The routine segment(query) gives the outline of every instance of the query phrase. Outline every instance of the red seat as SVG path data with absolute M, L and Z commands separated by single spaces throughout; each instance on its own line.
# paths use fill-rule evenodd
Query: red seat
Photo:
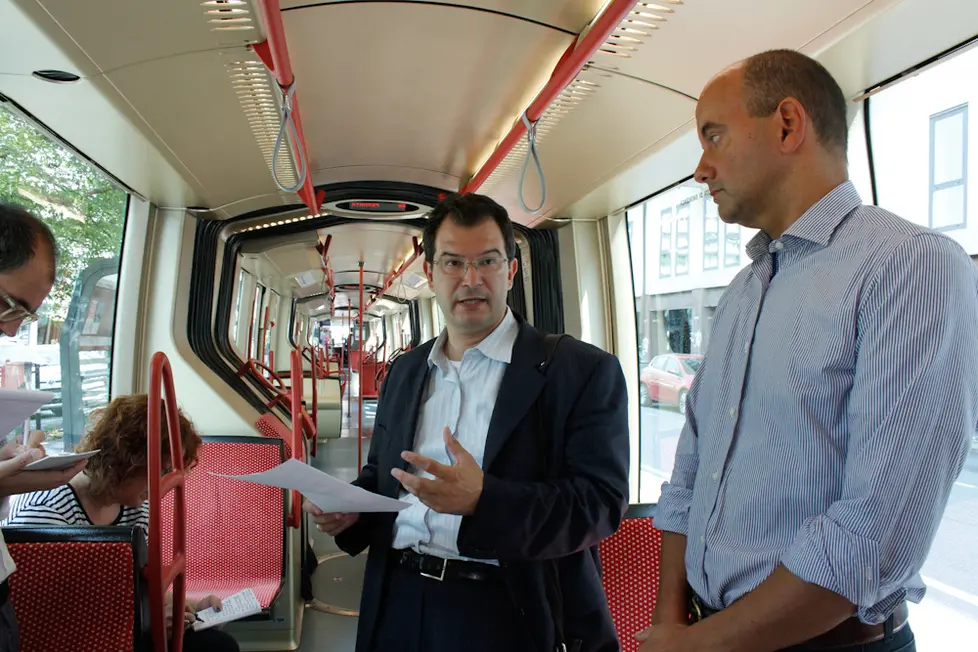
M 291 458 L 291 447 L 290 442 L 292 434 L 288 427 L 278 418 L 271 414 L 266 413 L 259 418 L 255 423 L 258 432 L 264 437 L 280 439 L 284 445 L 286 458 Z
M 199 452 L 199 464 L 187 477 L 187 563 L 186 576 L 188 597 L 197 600 L 210 594 L 225 598 L 246 588 L 252 588 L 263 608 L 268 608 L 283 588 L 285 569 L 285 490 L 216 476 L 210 473 L 241 475 L 266 471 L 284 462 L 284 442 L 276 438 L 241 437 L 205 437 Z M 172 493 L 164 501 L 162 521 L 165 525 L 162 543 L 165 561 L 169 564 L 173 533 L 167 527 L 172 521 Z
M 136 527 L 4 527 L 3 534 L 17 569 L 9 578 L 10 597 L 19 621 L 21 652 L 48 652 L 59 650 L 120 652 L 148 649 L 149 606 L 143 569 L 147 562 L 147 546 L 144 532 Z
M 654 527 L 649 505 L 636 505 L 630 507 L 618 530 L 615 534 L 601 542 L 599 548 L 602 571 L 602 580 L 623 652 L 635 652 L 640 645 L 633 635 L 649 625 L 651 615 L 656 603 L 660 569 L 661 547 L 661 532 Z

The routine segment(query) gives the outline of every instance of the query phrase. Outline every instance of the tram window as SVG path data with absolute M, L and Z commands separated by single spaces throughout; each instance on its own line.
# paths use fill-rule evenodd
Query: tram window
M 0 386 L 11 389 L 28 388 L 52 392 L 54 398 L 30 418 L 29 428 L 46 431 L 48 452 L 71 449 L 84 432 L 89 414 L 109 402 L 114 322 L 120 258 L 129 196 L 101 172 L 44 133 L 4 104 L 0 104 L 0 201 L 21 205 L 44 221 L 52 229 L 61 251 L 53 290 L 39 311 L 39 320 L 21 326 L 14 338 L 0 338 Z
M 257 284 L 254 292 L 252 308 L 249 350 L 249 357 L 256 358 L 259 356 L 258 346 L 263 325 L 262 313 L 263 315 L 262 307 L 265 287 L 261 284 Z
M 246 278 L 249 272 L 240 268 L 238 281 L 234 314 L 231 320 L 231 342 L 238 343 L 241 314 L 246 284 Z
M 873 163 L 879 205 L 922 225 L 937 229 L 958 242 L 973 259 L 978 259 L 978 216 L 970 200 L 978 186 L 978 176 L 969 162 L 974 137 L 969 127 L 969 108 L 978 102 L 978 48 L 972 48 L 883 90 L 869 98 L 868 107 Z M 978 517 L 978 434 L 972 434 L 970 453 L 953 487 L 936 536 L 920 574 L 928 590 L 921 605 L 911 605 L 911 618 L 919 652 L 934 652 L 960 645 L 961 640 L 973 640 L 978 634 Z
M 746 243 L 754 232 L 721 223 L 711 199 L 701 184 L 688 180 L 627 211 L 627 217 L 634 285 L 639 354 L 640 436 L 639 502 L 648 503 L 658 500 L 661 485 L 671 474 L 676 446 L 684 421 L 682 410 L 694 372 L 689 372 L 705 353 L 709 338 L 713 311 L 723 291 L 739 270 Z

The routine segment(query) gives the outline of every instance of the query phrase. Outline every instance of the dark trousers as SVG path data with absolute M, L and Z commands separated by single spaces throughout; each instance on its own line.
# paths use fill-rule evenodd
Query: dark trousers
M 371 649 L 380 652 L 521 652 L 529 652 L 535 649 L 521 614 L 514 604 L 501 580 L 480 581 L 461 579 L 438 581 L 392 564 L 388 571 L 388 578 Z
M 208 629 L 197 632 L 192 629 L 188 629 L 184 634 L 184 641 L 183 648 L 184 652 L 239 652 L 239 646 L 236 640 L 230 635 L 218 629 Z
M 12 604 L 8 601 L 4 601 L 0 609 L 0 652 L 19 652 L 20 648 L 19 641 L 19 631 L 17 618 Z

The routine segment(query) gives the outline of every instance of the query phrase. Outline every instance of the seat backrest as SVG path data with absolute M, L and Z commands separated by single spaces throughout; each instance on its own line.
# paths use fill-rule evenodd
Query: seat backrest
M 661 531 L 654 528 L 650 505 L 635 505 L 630 507 L 618 530 L 615 534 L 601 542 L 599 549 L 602 571 L 602 580 L 623 652 L 635 652 L 640 645 L 633 635 L 650 624 L 650 617 L 656 603 L 660 569 L 661 547 Z
M 55 650 L 147 650 L 149 645 L 149 608 L 147 586 L 143 573 L 148 558 L 145 534 L 140 528 L 115 526 L 95 527 L 3 527 L 3 535 L 17 569 L 10 577 L 10 597 L 18 618 L 22 652 L 49 652 Z
M 259 433 L 264 437 L 282 440 L 286 458 L 291 457 L 291 447 L 290 442 L 292 435 L 290 430 L 282 421 L 272 414 L 266 413 L 257 419 L 255 424 Z
M 285 462 L 284 442 L 277 438 L 245 437 L 204 437 L 197 466 L 188 474 L 186 482 L 187 570 L 188 595 L 194 598 L 204 597 L 198 593 L 212 593 L 224 598 L 255 583 L 276 583 L 280 587 L 285 577 L 285 546 L 286 492 L 282 489 L 212 475 L 211 473 L 242 475 L 266 471 Z M 165 564 L 169 562 L 172 549 L 172 498 L 168 495 L 163 506 L 163 553 Z M 261 599 L 265 608 L 274 598 L 276 593 L 263 592 Z

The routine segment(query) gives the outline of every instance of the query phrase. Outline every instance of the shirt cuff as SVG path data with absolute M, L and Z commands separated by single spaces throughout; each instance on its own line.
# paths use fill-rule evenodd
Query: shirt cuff
M 662 492 L 656 508 L 654 524 L 657 529 L 685 536 L 688 534 L 688 524 L 692 498 L 692 490 L 668 483 L 662 484 Z
M 846 598 L 859 608 L 861 615 L 869 612 L 883 596 L 879 596 L 881 583 L 878 544 L 872 540 L 850 532 L 824 514 L 806 520 L 792 544 L 782 556 L 781 563 L 791 572 L 802 580 L 822 587 Z

